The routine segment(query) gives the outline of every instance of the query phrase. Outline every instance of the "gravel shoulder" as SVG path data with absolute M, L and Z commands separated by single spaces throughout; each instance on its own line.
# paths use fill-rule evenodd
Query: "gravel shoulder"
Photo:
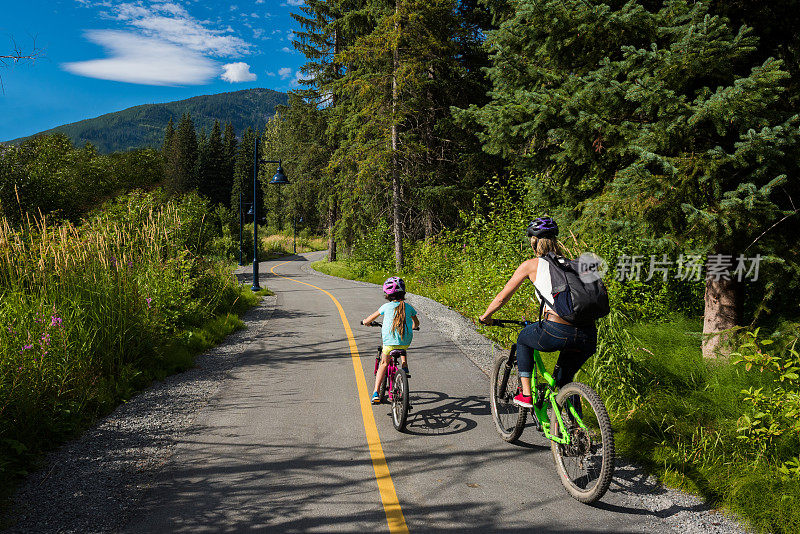
M 29 476 L 15 494 L 11 507 L 14 524 L 5 533 L 94 533 L 118 531 L 126 522 L 134 505 L 157 473 L 168 465 L 175 443 L 192 425 L 198 412 L 219 390 L 236 359 L 246 346 L 263 337 L 277 302 L 277 296 L 267 296 L 242 316 L 247 328 L 232 334 L 220 345 L 198 356 L 192 369 L 173 375 L 141 392 L 103 419 L 79 438 L 65 444 L 47 456 L 41 469 Z M 241 280 L 245 278 L 246 267 L 235 271 Z
M 671 530 L 689 533 L 737 534 L 750 532 L 743 523 L 730 515 L 708 506 L 698 497 L 676 489 L 666 487 L 643 469 L 621 458 L 617 458 L 614 478 L 609 492 L 617 493 L 628 510 L 617 510 L 633 514 L 650 514 L 662 520 Z M 408 293 L 407 300 L 420 312 L 429 318 L 439 331 L 452 340 L 455 346 L 488 377 L 496 354 L 505 351 L 477 332 L 470 320 L 449 307 L 427 297 Z M 301 270 L 322 277 L 337 278 L 315 270 L 309 265 L 304 265 Z M 359 281 L 353 283 L 378 289 L 377 285 Z M 601 508 L 607 506 L 601 501 L 597 506 Z

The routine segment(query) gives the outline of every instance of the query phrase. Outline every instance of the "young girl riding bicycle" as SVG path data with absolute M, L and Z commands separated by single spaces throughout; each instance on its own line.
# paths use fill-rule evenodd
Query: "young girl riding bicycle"
M 382 356 L 380 365 L 376 373 L 375 388 L 371 399 L 373 404 L 380 403 L 379 387 L 385 377 L 389 359 L 389 354 L 392 350 L 408 348 L 412 341 L 413 335 L 412 329 L 418 329 L 420 324 L 418 319 L 416 310 L 404 300 L 405 294 L 405 283 L 400 277 L 390 277 L 383 283 L 383 290 L 387 303 L 382 306 L 375 312 L 363 320 L 360 324 L 369 325 L 380 315 L 384 315 L 382 326 Z M 407 356 L 402 356 L 402 368 L 408 374 Z

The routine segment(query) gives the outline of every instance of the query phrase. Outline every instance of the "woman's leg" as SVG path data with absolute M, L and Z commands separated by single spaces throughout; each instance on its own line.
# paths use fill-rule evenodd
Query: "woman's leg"
M 538 328 L 538 323 L 524 328 L 518 335 L 516 353 L 518 371 L 520 376 L 522 389 L 522 394 L 527 397 L 531 397 L 531 380 L 534 362 L 533 361 L 533 350 L 537 349 L 539 345 L 540 330 Z
M 576 333 L 574 345 L 568 349 L 561 351 L 554 370 L 553 375 L 559 388 L 573 381 L 575 375 L 585 362 L 595 353 L 597 344 L 596 335 L 596 330 L 580 328 Z
M 546 352 L 561 351 L 569 342 L 569 334 L 571 327 L 566 330 L 559 325 L 540 321 L 522 329 L 517 340 L 517 356 L 518 368 L 522 384 L 523 396 L 531 396 L 531 379 L 534 365 L 533 352 L 535 350 Z

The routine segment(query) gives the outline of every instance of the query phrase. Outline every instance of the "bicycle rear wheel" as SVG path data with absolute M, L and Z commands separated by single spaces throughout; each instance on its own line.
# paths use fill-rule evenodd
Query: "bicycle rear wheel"
M 409 392 L 408 379 L 406 373 L 402 368 L 398 368 L 395 375 L 392 388 L 392 417 L 394 426 L 398 431 L 402 432 L 405 428 L 409 404 Z
M 492 415 L 498 432 L 505 441 L 512 442 L 519 438 L 523 430 L 526 421 L 527 411 L 512 402 L 521 385 L 516 366 L 507 364 L 510 356 L 500 356 L 495 361 L 490 382 L 490 403 Z
M 552 407 L 550 414 L 551 433 L 557 436 L 562 436 L 555 410 L 559 409 L 564 425 L 564 431 L 570 435 L 571 442 L 568 446 L 551 441 L 551 451 L 562 483 L 571 496 L 583 503 L 592 503 L 603 497 L 609 486 L 614 472 L 614 443 L 610 419 L 603 403 L 598 394 L 590 387 L 582 383 L 572 382 L 561 388 L 556 397 L 556 406 Z M 586 428 L 582 427 L 569 408 L 568 398 Z

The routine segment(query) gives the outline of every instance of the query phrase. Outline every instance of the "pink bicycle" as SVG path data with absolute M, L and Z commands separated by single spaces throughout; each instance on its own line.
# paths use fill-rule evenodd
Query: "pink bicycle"
M 380 386 L 378 391 L 381 401 L 387 399 L 391 404 L 392 419 L 395 429 L 401 432 L 405 429 L 407 416 L 410 408 L 408 375 L 400 365 L 400 358 L 406 355 L 406 349 L 397 349 L 390 352 L 386 375 Z M 378 346 L 373 375 L 376 375 L 382 356 L 382 347 Z M 372 322 L 367 326 L 383 326 L 377 322 Z M 391 385 L 387 392 L 387 384 Z

